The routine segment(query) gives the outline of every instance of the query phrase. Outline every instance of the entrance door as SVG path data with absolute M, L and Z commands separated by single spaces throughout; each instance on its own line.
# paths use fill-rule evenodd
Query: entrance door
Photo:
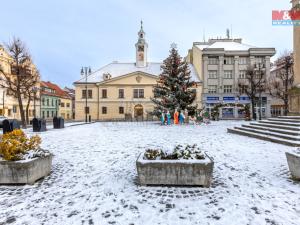
M 135 118 L 142 118 L 143 116 L 143 106 L 139 104 L 135 106 L 134 109 L 134 114 Z

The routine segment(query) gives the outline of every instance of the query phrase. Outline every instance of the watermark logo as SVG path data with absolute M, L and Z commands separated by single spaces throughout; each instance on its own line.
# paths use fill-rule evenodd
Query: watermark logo
M 290 10 L 273 10 L 272 13 L 272 25 L 275 26 L 300 26 L 300 10 L 298 9 L 294 9 Z

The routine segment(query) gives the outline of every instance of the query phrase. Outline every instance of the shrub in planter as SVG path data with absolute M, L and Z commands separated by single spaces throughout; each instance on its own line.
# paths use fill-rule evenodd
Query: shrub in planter
M 211 183 L 214 163 L 212 158 L 205 153 L 196 145 L 185 145 L 187 146 L 177 145 L 170 151 L 164 151 L 160 149 L 149 149 L 144 153 L 140 154 L 136 163 L 139 182 L 142 185 L 183 185 L 202 186 L 209 187 Z
M 40 148 L 41 140 L 39 136 L 27 137 L 22 130 L 14 130 L 14 131 L 7 133 L 0 137 L 0 184 L 33 184 L 37 180 L 47 175 L 51 172 L 52 160 L 52 154 Z
M 167 152 L 160 149 L 147 149 L 145 153 L 144 152 L 144 157 L 149 160 L 161 159 L 162 160 L 170 160 L 175 159 L 173 160 L 180 159 L 199 159 L 197 160 L 205 159 L 205 154 L 201 150 L 196 144 L 192 145 L 186 145 L 185 147 L 181 145 L 176 145 L 173 150 L 172 152 Z
M 19 129 L 2 135 L 0 143 L 0 155 L 4 160 L 13 161 L 19 160 L 23 159 L 23 156 L 31 150 L 37 150 L 40 148 L 41 140 L 39 136 L 34 136 L 30 138 L 28 138 L 22 130 Z

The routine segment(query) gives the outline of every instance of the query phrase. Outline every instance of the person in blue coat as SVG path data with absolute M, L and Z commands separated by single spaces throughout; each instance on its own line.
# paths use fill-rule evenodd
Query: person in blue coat
M 181 111 L 179 115 L 179 121 L 181 125 L 184 124 L 185 117 L 183 113 L 183 111 Z
M 169 111 L 168 110 L 166 115 L 167 117 L 167 125 L 170 125 L 171 123 L 171 115 Z

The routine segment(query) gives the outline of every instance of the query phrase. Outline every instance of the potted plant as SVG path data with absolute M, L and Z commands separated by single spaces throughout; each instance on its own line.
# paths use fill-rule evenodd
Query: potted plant
M 214 163 L 212 158 L 210 157 L 196 145 L 185 145 L 187 146 L 177 145 L 172 151 L 168 152 L 158 148 L 156 149 L 148 149 L 139 156 L 136 163 L 139 181 L 141 185 L 176 185 L 185 186 L 185 185 L 209 187 L 211 183 Z
M 38 136 L 27 137 L 22 130 L 18 129 L 0 136 L 0 184 L 32 184 L 37 180 L 49 174 L 51 170 L 52 160 L 52 154 L 47 151 L 40 148 L 41 138 Z

